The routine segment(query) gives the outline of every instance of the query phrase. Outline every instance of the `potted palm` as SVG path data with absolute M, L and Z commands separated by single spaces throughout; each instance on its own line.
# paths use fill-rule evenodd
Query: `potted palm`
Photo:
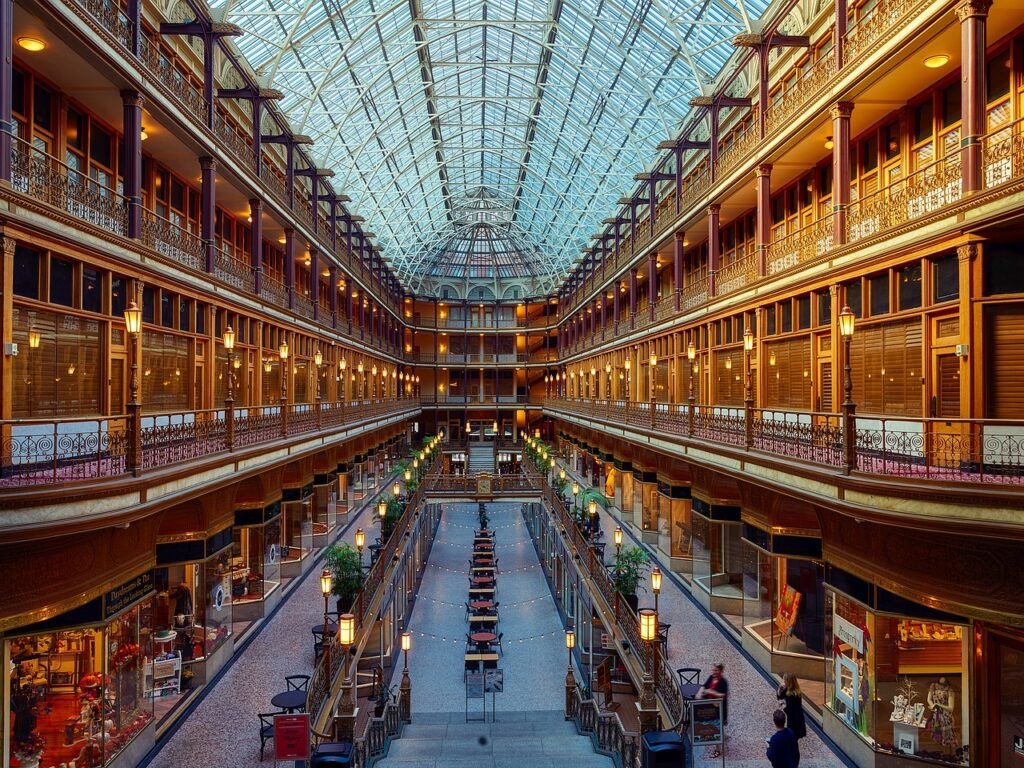
M 638 601 L 637 590 L 641 588 L 649 568 L 649 561 L 645 551 L 637 547 L 631 546 L 621 550 L 616 556 L 613 572 L 613 581 L 615 591 L 622 596 L 635 613 L 638 608 Z
M 332 545 L 325 550 L 325 565 L 333 573 L 333 587 L 332 592 L 338 597 L 337 606 L 339 614 L 350 612 L 363 585 L 364 580 L 361 554 L 346 542 L 339 545 Z

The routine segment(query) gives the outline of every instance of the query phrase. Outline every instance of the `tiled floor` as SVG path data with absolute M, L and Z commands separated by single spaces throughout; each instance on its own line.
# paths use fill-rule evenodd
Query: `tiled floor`
M 659 620 L 671 625 L 668 641 L 668 659 L 673 669 L 681 667 L 698 667 L 706 677 L 714 663 L 721 662 L 725 665 L 724 674 L 730 686 L 726 757 L 728 766 L 765 766 L 765 740 L 774 730 L 771 716 L 777 705 L 774 689 L 761 674 L 723 634 L 724 630 L 708 619 L 697 605 L 673 578 L 665 577 L 659 599 Z M 844 765 L 843 761 L 811 730 L 800 742 L 801 768 L 821 768 Z M 610 564 L 614 559 L 613 531 L 621 523 L 602 509 L 599 513 L 607 544 L 605 559 Z M 721 759 L 704 759 L 702 750 L 697 750 L 697 766 L 721 765 Z M 640 592 L 640 607 L 653 607 L 653 594 Z M 624 545 L 641 545 L 624 525 Z
M 489 525 L 495 532 L 495 551 L 499 569 L 495 599 L 500 602 L 498 632 L 502 633 L 503 655 L 498 664 L 504 671 L 504 691 L 493 698 L 499 722 L 502 711 L 559 710 L 564 706 L 564 681 L 567 658 L 564 646 L 564 632 L 526 528 L 519 504 L 488 504 Z M 413 720 L 419 712 L 465 712 L 464 655 L 468 628 L 465 605 L 468 598 L 468 571 L 478 507 L 475 503 L 446 505 L 409 625 L 414 640 L 409 659 L 413 696 Z M 478 699 L 467 703 L 477 717 L 483 705 Z M 395 683 L 400 681 L 400 670 L 396 670 Z M 488 710 L 493 703 L 487 696 Z
M 153 768 L 207 768 L 257 764 L 259 760 L 259 725 L 257 714 L 274 711 L 269 699 L 285 689 L 285 675 L 313 673 L 313 639 L 310 628 L 323 621 L 323 600 L 316 575 L 319 563 L 284 601 L 280 608 L 162 748 L 149 765 Z M 352 542 L 357 526 L 365 527 L 368 537 L 377 530 L 372 509 L 368 507 L 359 513 L 340 540 Z M 267 742 L 267 762 L 272 763 L 273 743 Z
M 283 605 L 149 764 L 157 768 L 206 768 L 210 766 L 253 765 L 260 759 L 257 713 L 271 711 L 270 698 L 284 687 L 285 674 L 310 674 L 313 668 L 311 627 L 322 620 L 323 604 L 317 579 L 309 576 L 286 599 Z M 559 711 L 563 705 L 566 658 L 563 630 L 517 504 L 491 504 L 489 508 L 500 569 L 497 594 L 504 653 L 498 665 L 505 671 L 505 688 L 495 699 L 498 723 L 503 715 L 542 710 Z M 465 718 L 466 702 L 463 676 L 466 624 L 467 573 L 477 509 L 476 504 L 452 504 L 444 513 L 410 622 L 414 643 L 408 658 L 413 689 L 413 721 L 417 714 L 452 713 L 450 717 Z M 668 653 L 673 666 L 697 666 L 706 671 L 714 661 L 724 661 L 731 687 L 728 762 L 730 766 L 764 766 L 764 738 L 771 733 L 771 714 L 776 705 L 771 687 L 674 582 L 666 577 L 660 598 L 662 620 L 672 624 Z M 820 768 L 843 764 L 812 732 L 801 744 L 803 768 Z M 351 541 L 357 525 L 373 530 L 372 510 L 366 510 L 343 537 Z M 601 519 L 609 542 L 617 522 L 605 514 Z M 698 759 L 698 765 L 718 765 L 721 761 Z M 395 670 L 395 684 L 400 680 L 400 663 Z

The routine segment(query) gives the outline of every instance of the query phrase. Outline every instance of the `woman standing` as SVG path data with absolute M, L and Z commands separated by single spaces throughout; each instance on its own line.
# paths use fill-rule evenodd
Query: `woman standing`
M 805 718 L 802 703 L 802 693 L 796 676 L 792 673 L 784 673 L 783 681 L 777 691 L 777 697 L 783 705 L 786 716 L 787 725 L 798 739 L 806 737 L 806 729 Z

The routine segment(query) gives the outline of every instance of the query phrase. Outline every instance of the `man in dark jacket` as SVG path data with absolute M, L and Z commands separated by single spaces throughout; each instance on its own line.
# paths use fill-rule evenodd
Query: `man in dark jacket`
M 793 732 L 786 724 L 785 711 L 777 709 L 773 714 L 773 720 L 777 730 L 767 741 L 767 756 L 773 768 L 798 768 L 800 759 L 799 749 L 797 740 Z

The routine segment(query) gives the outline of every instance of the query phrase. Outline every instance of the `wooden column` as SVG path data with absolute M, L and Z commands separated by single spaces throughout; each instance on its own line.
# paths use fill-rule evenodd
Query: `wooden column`
M 684 252 L 684 232 L 676 232 L 674 236 L 673 245 L 673 271 L 674 293 L 674 308 L 677 313 L 681 308 L 681 293 L 683 278 Z
M 847 216 L 850 203 L 851 169 L 850 144 L 850 118 L 853 106 L 852 102 L 839 102 L 831 110 L 833 126 L 833 189 L 832 193 L 833 205 L 833 244 L 837 246 L 846 243 Z
M 982 138 L 986 131 L 986 63 L 985 59 L 987 15 L 991 4 L 989 0 L 965 0 L 955 9 L 961 24 L 962 135 L 961 139 L 962 153 L 961 163 L 964 193 L 979 191 L 983 187 L 982 168 Z
M 122 90 L 124 151 L 123 192 L 126 202 L 127 215 L 126 234 L 129 238 L 137 239 L 142 236 L 142 144 L 141 138 L 143 98 L 139 92 L 132 90 Z M 9 158 L 9 148 L 7 152 Z
M 200 157 L 202 186 L 201 191 L 201 209 L 200 214 L 201 236 L 205 258 L 205 268 L 207 272 L 213 272 L 215 262 L 216 240 L 215 222 L 216 192 L 215 186 L 216 176 L 216 162 L 214 158 L 207 156 Z
M 284 252 L 284 258 L 285 262 L 284 267 L 285 286 L 287 293 L 287 305 L 289 309 L 293 309 L 295 305 L 294 299 L 295 289 L 295 266 L 294 243 L 294 230 L 287 227 L 284 230 L 285 239 Z
M 771 238 L 771 208 L 770 204 L 771 188 L 771 175 L 772 167 L 769 163 L 756 166 L 756 225 L 757 275 L 764 277 L 767 273 L 767 253 Z
M 708 262 L 708 296 L 716 296 L 716 274 L 719 268 L 720 256 L 720 204 L 713 204 L 708 206 L 708 252 L 707 256 Z
M 263 243 L 262 210 L 262 200 L 258 198 L 249 199 L 251 224 L 250 243 L 250 262 L 254 275 L 254 291 L 256 295 L 260 295 L 262 287 Z

